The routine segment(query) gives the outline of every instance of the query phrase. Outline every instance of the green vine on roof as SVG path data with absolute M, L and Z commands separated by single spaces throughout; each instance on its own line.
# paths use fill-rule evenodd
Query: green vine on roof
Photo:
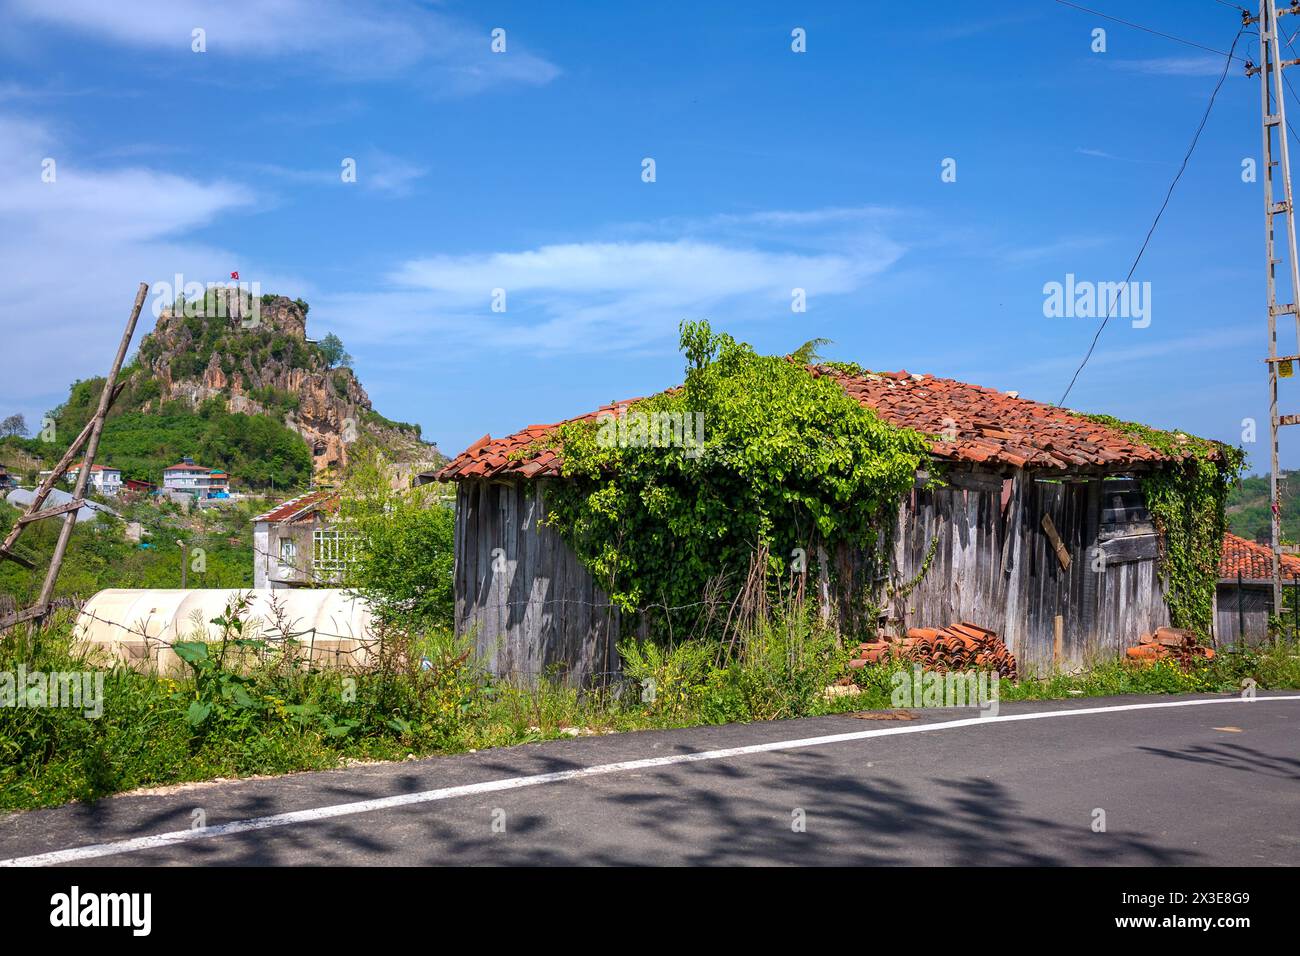
M 855 362 L 839 361 L 824 361 L 819 364 L 844 374 L 851 376 L 862 376 L 871 374 L 871 372 Z
M 1166 600 L 1172 625 L 1208 636 L 1212 625 L 1214 593 L 1226 524 L 1225 509 L 1227 494 L 1243 468 L 1245 453 L 1241 448 L 1179 432 L 1168 432 L 1102 415 L 1081 416 L 1114 429 L 1162 453 L 1180 459 L 1166 467 L 1143 476 L 1140 483 L 1147 508 L 1161 534 L 1163 569 L 1167 579 Z
M 767 545 L 772 575 L 781 574 L 796 548 L 814 555 L 817 544 L 864 543 L 897 514 L 897 505 L 928 458 L 929 442 L 917 432 L 893 426 L 848 396 L 833 377 L 815 377 L 782 356 L 764 356 L 724 333 L 714 333 L 706 321 L 681 325 L 681 348 L 688 362 L 684 386 L 636 403 L 624 418 L 577 422 L 560 426 L 550 443 L 561 450 L 565 480 L 548 492 L 548 523 L 558 529 L 614 602 L 627 612 L 652 607 L 698 607 L 711 582 L 723 579 L 727 598 L 740 589 L 756 547 Z

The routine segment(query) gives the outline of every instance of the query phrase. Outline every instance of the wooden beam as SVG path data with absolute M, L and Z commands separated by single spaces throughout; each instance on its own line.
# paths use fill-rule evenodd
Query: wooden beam
M 6 630 L 16 625 L 25 621 L 35 619 L 44 616 L 49 610 L 48 606 L 38 604 L 19 612 L 9 616 L 0 622 L 0 631 Z
M 1052 545 L 1063 570 L 1069 570 L 1071 559 L 1069 553 L 1049 515 L 1044 513 L 1042 520 L 1042 526 Z
M 1108 565 L 1157 558 L 1159 534 L 1154 533 L 1111 538 L 1098 543 Z
M 26 524 L 78 510 L 86 504 L 85 498 L 71 500 L 62 504 L 21 515 L 18 520 L 19 523 Z
M 35 568 L 35 563 L 11 551 L 0 549 L 0 559 L 6 559 L 11 560 L 20 565 L 30 570 Z
M 76 455 L 81 449 L 91 434 L 96 420 L 92 417 L 86 424 L 78 436 L 70 445 L 49 476 L 38 485 L 32 501 L 28 506 L 28 512 L 38 511 L 41 507 L 56 483 L 60 480 Z M 13 555 L 12 549 L 27 523 L 20 518 L 11 529 L 0 548 L 0 559 L 7 558 L 24 563 Z M 127 383 L 123 382 L 115 385 L 108 397 L 108 401 L 105 411 L 115 402 Z

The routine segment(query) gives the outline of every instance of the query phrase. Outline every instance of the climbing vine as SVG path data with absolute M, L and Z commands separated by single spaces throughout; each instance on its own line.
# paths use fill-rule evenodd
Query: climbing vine
M 552 441 L 562 454 L 564 479 L 548 492 L 549 523 L 558 529 L 613 601 L 625 610 L 698 606 L 709 590 L 728 598 L 743 585 L 754 550 L 765 545 L 772 575 L 781 574 L 790 562 L 810 562 L 817 545 L 864 544 L 882 522 L 893 518 L 901 498 L 928 457 L 928 443 L 922 434 L 893 426 L 848 396 L 832 377 L 813 377 L 801 364 L 762 354 L 701 322 L 681 325 L 681 347 L 687 361 L 685 385 L 639 402 L 618 417 L 563 425 Z
M 1166 467 L 1143 476 L 1140 482 L 1147 508 L 1161 535 L 1163 571 L 1166 577 L 1166 601 L 1173 626 L 1190 629 L 1208 637 L 1212 622 L 1214 593 L 1224 534 L 1226 530 L 1225 505 L 1228 492 L 1244 465 L 1244 452 L 1239 448 L 1178 432 L 1166 432 L 1106 416 L 1090 415 L 1085 417 L 1121 431 L 1148 446 L 1180 460 Z

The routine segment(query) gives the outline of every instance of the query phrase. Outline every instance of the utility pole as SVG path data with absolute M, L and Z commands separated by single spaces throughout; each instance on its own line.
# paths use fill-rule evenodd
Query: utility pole
M 1300 264 L 1297 260 L 1297 239 L 1288 143 L 1283 69 L 1297 64 L 1300 60 L 1282 60 L 1279 42 L 1279 16 L 1300 14 L 1300 4 L 1294 3 L 1279 13 L 1276 0 L 1260 0 L 1260 12 L 1256 19 L 1243 12 L 1243 22 L 1257 24 L 1259 36 L 1259 65 L 1247 65 L 1247 76 L 1260 75 L 1263 146 L 1269 352 L 1267 360 L 1269 387 L 1270 442 L 1270 499 L 1273 613 L 1280 616 L 1282 605 L 1282 587 L 1280 569 L 1280 487 L 1278 431 L 1281 426 L 1300 424 L 1300 415 L 1278 415 L 1278 380 L 1293 377 L 1296 362 L 1300 360 Z M 1291 315 L 1296 323 L 1297 347 L 1294 354 L 1279 355 L 1277 348 L 1277 318 Z M 1278 304 L 1277 265 L 1288 265 L 1289 303 Z M 1275 237 L 1276 218 L 1285 218 L 1285 258 L 1278 258 Z

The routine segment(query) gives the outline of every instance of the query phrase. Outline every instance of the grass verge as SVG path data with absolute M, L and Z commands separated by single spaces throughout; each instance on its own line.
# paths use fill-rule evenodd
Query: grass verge
M 0 649 L 0 809 L 27 809 L 95 798 L 144 787 L 214 779 L 334 768 L 355 760 L 394 760 L 488 748 L 570 735 L 802 717 L 892 707 L 896 673 L 911 664 L 883 664 L 849 672 L 847 652 L 808 615 L 780 614 L 729 646 L 688 640 L 668 650 L 652 645 L 625 645 L 624 682 L 598 691 L 579 691 L 551 678 L 524 685 L 494 678 L 480 668 L 464 643 L 443 633 L 393 639 L 372 668 L 354 673 L 306 668 L 289 647 L 269 649 L 241 639 L 188 647 L 189 674 L 169 678 L 97 661 L 71 641 L 71 619 L 63 619 L 43 632 L 38 648 L 24 647 L 11 637 Z M 1121 661 L 1100 663 L 1079 673 L 999 684 L 1001 701 L 1140 694 L 1241 691 L 1246 680 L 1263 689 L 1300 688 L 1300 644 L 1291 640 L 1277 647 L 1223 653 L 1186 671 L 1167 661 L 1140 667 Z M 49 698 L 18 707 L 15 682 L 20 665 L 27 674 L 89 673 L 102 679 L 102 714 L 87 716 L 87 707 L 50 706 Z M 858 694 L 828 697 L 827 686 L 850 673 Z

